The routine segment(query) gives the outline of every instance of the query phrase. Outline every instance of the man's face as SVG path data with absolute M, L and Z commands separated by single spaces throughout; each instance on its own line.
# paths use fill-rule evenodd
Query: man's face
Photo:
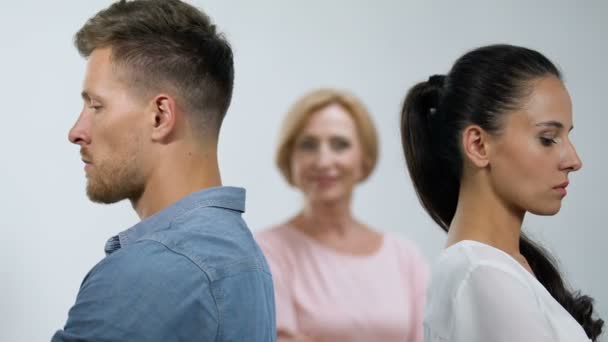
M 112 203 L 125 199 L 137 200 L 143 192 L 146 177 L 143 165 L 143 143 L 147 141 L 144 128 L 144 116 L 145 102 L 138 98 L 125 82 L 119 78 L 120 70 L 111 62 L 111 48 L 95 49 L 88 60 L 82 95 L 84 103 L 83 109 L 69 133 L 69 140 L 73 143 L 79 145 L 87 179 L 87 195 L 93 202 Z

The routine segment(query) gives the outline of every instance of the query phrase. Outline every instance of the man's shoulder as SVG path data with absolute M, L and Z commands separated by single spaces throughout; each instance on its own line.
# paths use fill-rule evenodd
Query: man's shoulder
M 211 281 L 239 272 L 264 272 L 269 273 L 268 268 L 248 226 L 238 213 L 234 213 L 230 210 L 210 207 L 188 212 L 181 215 L 173 221 L 168 229 L 150 234 L 140 239 L 137 243 L 156 243 L 165 247 L 167 253 L 175 254 L 190 261 L 199 269 L 207 275 Z
M 216 338 L 221 317 L 208 278 L 186 259 L 174 253 L 167 253 L 165 247 L 158 243 L 150 241 L 130 245 L 111 254 L 98 263 L 89 273 L 83 282 L 78 294 L 76 302 L 70 311 L 68 321 L 63 331 L 58 331 L 52 341 L 77 340 L 123 340 L 127 335 L 138 341 L 168 341 L 175 340 L 175 330 L 189 336 L 201 336 L 202 340 L 208 340 Z M 146 322 L 160 322 L 163 324 L 146 324 Z
M 143 277 L 149 282 L 156 280 L 163 279 L 163 283 L 171 283 L 176 276 L 177 279 L 187 277 L 199 283 L 205 283 L 209 282 L 208 276 L 193 262 L 184 256 L 169 250 L 164 244 L 151 240 L 140 240 L 116 251 L 99 262 L 90 272 L 85 280 L 91 277 L 103 277 L 113 279 L 116 283 L 137 281 Z

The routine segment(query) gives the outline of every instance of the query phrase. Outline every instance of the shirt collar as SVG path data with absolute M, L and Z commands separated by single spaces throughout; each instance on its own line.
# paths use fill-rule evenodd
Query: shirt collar
M 195 192 L 176 202 L 164 209 L 145 219 L 128 229 L 109 239 L 104 247 L 107 255 L 138 240 L 147 235 L 166 228 L 180 215 L 196 208 L 211 207 L 215 207 L 228 209 L 245 212 L 245 189 L 236 187 L 226 187 L 222 186 L 205 189 Z

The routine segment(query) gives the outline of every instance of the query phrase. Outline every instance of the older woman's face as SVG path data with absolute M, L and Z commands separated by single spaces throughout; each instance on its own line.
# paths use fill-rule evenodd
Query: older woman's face
M 311 114 L 307 123 L 295 140 L 291 161 L 292 178 L 294 185 L 300 189 L 310 201 L 332 202 L 349 199 L 356 184 L 362 180 L 364 174 L 362 149 L 356 125 L 350 114 L 341 106 L 337 104 L 331 104 Z

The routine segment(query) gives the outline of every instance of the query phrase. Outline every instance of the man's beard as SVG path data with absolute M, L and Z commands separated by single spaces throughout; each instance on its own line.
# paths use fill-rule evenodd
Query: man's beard
M 109 204 L 118 202 L 124 199 L 135 200 L 139 199 L 143 192 L 144 186 L 144 182 L 138 169 L 138 164 L 135 157 L 133 156 L 121 162 L 116 160 L 98 164 L 94 164 L 92 172 L 89 174 L 86 189 L 87 195 L 91 201 L 99 203 Z

